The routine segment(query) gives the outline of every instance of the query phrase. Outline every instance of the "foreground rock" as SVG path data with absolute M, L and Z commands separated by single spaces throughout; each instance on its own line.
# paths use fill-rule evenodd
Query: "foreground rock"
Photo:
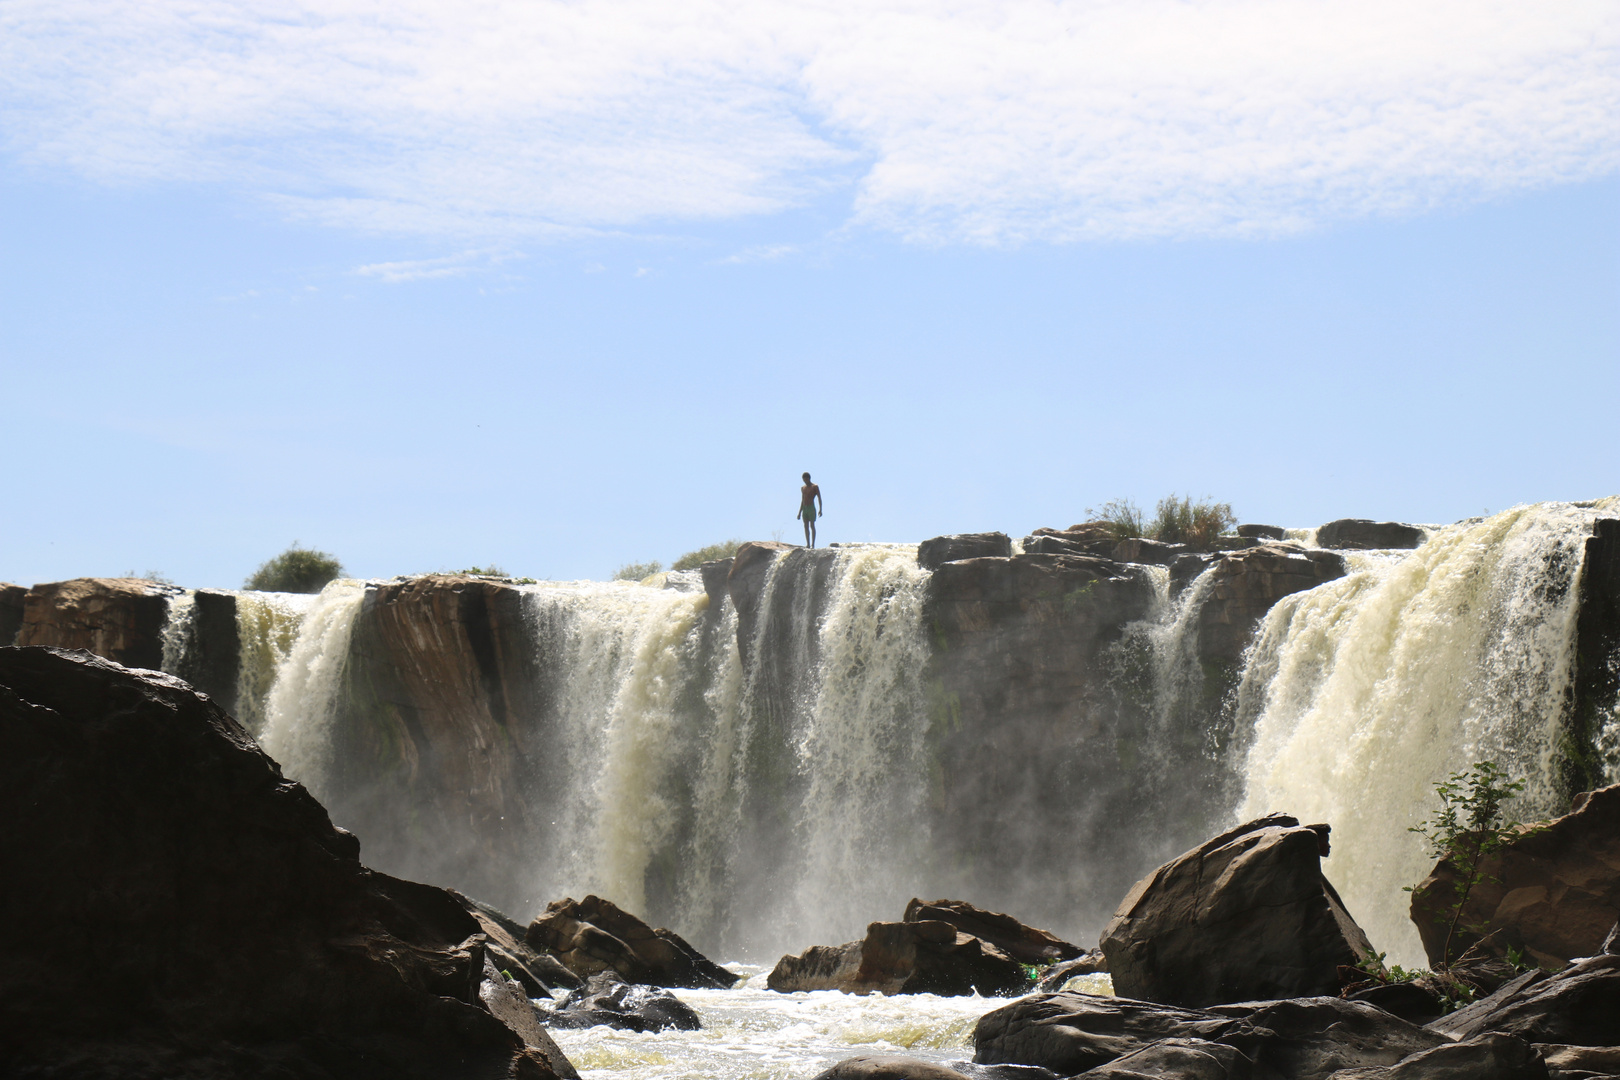
M 0 865 L 6 927 L 31 929 L 11 935 L 0 971 L 0 1007 L 8 1032 L 0 1044 L 0 1074 L 40 1077 L 133 1076 L 366 1080 L 573 1077 L 575 1071 L 488 965 L 479 925 L 446 891 L 374 873 L 359 863 L 359 841 L 333 826 L 319 803 L 281 771 L 224 711 L 173 677 L 129 670 L 85 652 L 4 647 L 0 652 Z
M 985 1015 L 974 1032 L 975 1062 L 1037 1065 L 1062 1076 L 1093 1075 L 1086 1070 L 1113 1067 L 1097 1076 L 1188 1076 L 1213 1078 L 1284 1077 L 1290 1080 L 1323 1080 L 1341 1069 L 1392 1065 L 1413 1054 L 1449 1044 L 1447 1037 L 1405 1022 L 1371 1006 L 1327 997 L 1235 1004 L 1208 1010 L 1189 1010 L 1147 1002 L 1074 993 L 1030 996 Z
M 582 980 L 566 968 L 555 957 L 535 951 L 523 939 L 526 928 L 495 908 L 451 889 L 447 891 L 478 923 L 486 938 L 486 952 L 493 966 L 521 986 L 530 998 L 548 998 L 554 988 L 571 989 L 582 985 Z
M 1295 818 L 1274 815 L 1248 823 L 1210 840 L 1145 877 L 1126 896 L 1100 939 L 1115 989 L 1123 996 L 1187 1007 L 1200 1007 L 1227 1002 L 1334 994 L 1341 988 L 1339 968 L 1361 962 L 1371 945 L 1321 871 L 1320 860 L 1326 849 L 1326 826 L 1301 827 Z
M 1457 1038 L 1470 1038 L 1490 1032 L 1509 1034 L 1532 1042 L 1606 1047 L 1620 1046 L 1620 955 L 1605 954 L 1583 959 L 1552 976 L 1536 969 L 1512 980 L 1492 995 L 1430 1024 L 1429 1029 Z
M 527 929 L 524 940 L 532 948 L 552 954 L 570 971 L 583 980 L 605 971 L 613 971 L 626 982 L 665 987 L 706 988 L 729 988 L 742 978 L 701 955 L 673 931 L 651 926 L 600 897 L 588 895 L 581 901 L 566 899 L 552 903 Z
M 1057 1080 L 1056 1076 L 1048 1070 L 1025 1066 L 989 1066 L 957 1061 L 941 1064 L 901 1055 L 887 1054 L 865 1054 L 845 1059 L 817 1075 L 813 1080 Z
M 1022 964 L 1043 966 L 1081 957 L 1086 951 L 1044 930 L 1028 926 L 1010 915 L 983 909 L 962 901 L 948 900 L 925 901 L 915 898 L 908 903 L 903 916 L 904 922 L 941 921 L 949 923 L 959 931 L 988 942 Z
M 1366 519 L 1341 519 L 1319 526 L 1315 540 L 1320 547 L 1357 550 L 1380 549 L 1411 549 L 1420 546 L 1427 534 L 1421 527 L 1410 524 Z
M 625 983 L 614 971 L 604 971 L 591 977 L 553 1006 L 540 1009 L 546 1024 L 551 1027 L 576 1028 L 603 1026 L 639 1032 L 654 1032 L 672 1029 L 693 1031 L 702 1028 L 697 1012 L 662 987 Z
M 23 621 L 25 598 L 28 590 L 22 586 L 6 583 L 0 583 L 0 646 L 8 646 L 14 643 Z
M 839 946 L 814 946 L 797 956 L 784 956 L 768 975 L 767 988 L 782 992 L 837 990 L 853 994 L 886 994 L 930 993 L 945 996 L 1009 996 L 1026 992 L 1031 984 L 1023 965 L 992 945 L 943 921 L 872 922 L 864 939 Z
M 1471 891 L 1451 947 L 1455 957 L 1480 941 L 1481 935 L 1467 927 L 1482 927 L 1493 936 L 1483 946 L 1498 956 L 1512 946 L 1542 966 L 1555 968 L 1574 958 L 1597 953 L 1620 908 L 1620 784 L 1577 796 L 1570 813 L 1520 837 L 1485 859 L 1481 867 L 1485 877 Z M 1441 910 L 1452 899 L 1456 872 L 1449 862 L 1441 861 L 1412 894 L 1411 913 L 1431 964 L 1442 964 L 1448 923 Z
M 127 666 L 156 669 L 162 664 L 162 632 L 167 620 L 169 598 L 183 591 L 173 586 L 137 578 L 84 578 L 34 585 L 24 596 L 22 620 L 14 641 L 17 646 L 49 646 L 67 649 L 84 649 Z

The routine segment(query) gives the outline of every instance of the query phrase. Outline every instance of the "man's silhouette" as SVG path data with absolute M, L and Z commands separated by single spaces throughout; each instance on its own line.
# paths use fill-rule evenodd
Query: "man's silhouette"
M 824 504 L 819 487 L 811 481 L 811 475 L 807 472 L 802 474 L 804 483 L 801 489 L 801 505 L 798 515 L 802 520 L 804 525 L 806 544 L 807 548 L 814 548 L 816 535 L 815 522 L 818 516 L 824 516 Z

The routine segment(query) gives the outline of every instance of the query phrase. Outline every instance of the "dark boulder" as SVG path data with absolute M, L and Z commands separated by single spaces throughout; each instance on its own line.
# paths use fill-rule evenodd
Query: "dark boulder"
M 626 983 L 610 970 L 592 976 L 554 1005 L 539 1009 L 546 1025 L 558 1028 L 580 1028 L 603 1026 L 639 1032 L 654 1032 L 672 1029 L 690 1031 L 700 1030 L 702 1026 L 696 1010 L 662 987 Z
M 549 997 L 553 988 L 575 988 L 583 982 L 552 956 L 534 951 L 523 939 L 526 928 L 497 909 L 451 889 L 447 890 L 479 924 L 487 939 L 486 951 L 494 966 L 522 986 L 529 997 Z
M 1024 538 L 1021 545 L 1024 554 L 1071 555 L 1110 558 L 1117 540 L 1108 534 L 1092 535 L 1050 532 L 1043 534 L 1037 533 Z
M 1366 1002 L 1409 1022 L 1420 1025 L 1431 1022 L 1445 1013 L 1441 996 L 1433 986 L 1424 981 L 1378 984 L 1346 995 L 1348 1000 Z
M 1281 527 L 1263 524 L 1241 524 L 1236 527 L 1235 531 L 1238 536 L 1282 541 L 1286 539 L 1286 531 Z
M 1233 1046 L 1196 1039 L 1173 1038 L 1164 1040 L 1118 1058 L 1107 1064 L 1080 1074 L 1087 1080 L 1147 1080 L 1151 1078 L 1167 1080 L 1249 1080 L 1256 1075 L 1254 1063 Z
M 14 643 L 23 622 L 25 597 L 28 591 L 25 587 L 6 583 L 0 583 L 0 646 L 10 646 Z
M 1549 1080 L 1549 1071 L 1541 1056 L 1530 1044 L 1511 1036 L 1492 1033 L 1459 1043 L 1448 1043 L 1413 1054 L 1390 1066 L 1350 1068 L 1332 1074 L 1329 1080 Z
M 988 1013 L 979 1020 L 974 1030 L 975 1062 L 991 1064 L 1004 1063 L 1041 1066 L 1065 1077 L 1079 1074 L 1166 1039 L 1195 1039 L 1214 1042 L 1223 1036 L 1248 1030 L 1241 1019 L 1129 999 L 1066 992 L 1026 997 Z
M 982 533 L 955 534 L 936 537 L 923 541 L 918 548 L 918 564 L 925 569 L 933 570 L 944 563 L 977 557 L 1009 557 L 1011 553 L 1011 539 L 1003 532 L 984 532 Z
M 1486 858 L 1480 868 L 1485 877 L 1470 890 L 1451 949 L 1454 957 L 1477 943 L 1498 956 L 1513 946 L 1540 965 L 1554 968 L 1572 959 L 1597 953 L 1620 908 L 1620 784 L 1577 796 L 1570 814 L 1532 828 Z M 1431 964 L 1441 964 L 1449 922 L 1444 911 L 1453 896 L 1456 871 L 1450 862 L 1442 860 L 1412 894 L 1411 913 Z M 1491 938 L 1481 943 L 1481 934 L 1470 927 L 1482 928 Z
M 871 923 L 863 940 L 839 946 L 814 946 L 798 956 L 783 956 L 768 976 L 767 988 L 782 992 L 837 990 L 854 994 L 882 994 L 929 993 L 945 996 L 1010 996 L 1026 992 L 1031 984 L 1023 965 L 986 941 L 961 932 L 949 923 L 938 921 Z
M 959 931 L 990 943 L 1015 960 L 1027 965 L 1042 966 L 1083 956 L 1085 950 L 1046 931 L 1025 925 L 1012 916 L 980 908 L 962 901 L 948 900 L 922 901 L 914 897 L 907 905 L 903 917 L 904 922 L 939 921 L 949 923 Z
M 1041 992 L 1055 992 L 1061 990 L 1067 981 L 1078 976 L 1107 972 L 1106 958 L 1099 949 L 1092 951 L 1074 959 L 1053 965 L 1042 973 L 1035 988 Z
M 2 648 L 0 654 L 0 874 L 0 922 L 15 929 L 0 968 L 0 1074 L 41 1077 L 170 1076 L 193 1078 L 495 1078 L 571 1076 L 573 1071 L 549 1038 L 530 1043 L 486 1003 L 486 945 L 478 923 L 444 890 L 378 874 L 361 865 L 356 837 L 332 826 L 323 807 L 301 786 L 283 778 L 278 767 L 219 706 L 171 676 L 128 670 L 89 653 L 40 648 Z M 77 952 L 100 942 L 88 967 Z
M 863 1054 L 844 1059 L 817 1075 L 813 1080 L 1057 1080 L 1056 1075 L 1047 1070 L 1033 1067 L 1011 1065 L 989 1066 L 957 1061 L 943 1064 L 897 1054 Z
M 1620 1047 L 1592 1047 L 1561 1044 L 1536 1044 L 1535 1048 L 1540 1054 L 1547 1067 L 1550 1080 L 1606 1080 L 1620 1075 Z
M 1316 542 L 1320 547 L 1357 550 L 1380 549 L 1411 549 L 1421 545 L 1427 534 L 1421 527 L 1409 524 L 1365 519 L 1340 519 L 1321 526 L 1317 529 Z
M 1529 1041 L 1595 1046 L 1620 1046 L 1620 956 L 1604 954 L 1578 961 L 1554 975 L 1534 970 L 1514 979 L 1489 996 L 1428 1025 L 1430 1030 L 1464 1040 L 1490 1031 L 1510 1034 Z
M 1248 645 L 1260 620 L 1282 598 L 1344 576 L 1347 567 L 1338 553 L 1281 543 L 1267 543 L 1225 556 L 1214 564 L 1209 588 L 1198 611 L 1198 659 L 1236 665 Z
M 184 591 L 166 584 L 136 578 L 83 578 L 32 586 L 24 598 L 23 620 L 14 640 L 17 646 L 48 646 L 66 649 L 84 649 L 132 668 L 159 669 L 163 652 L 162 633 L 168 618 L 169 599 Z
M 670 929 L 652 928 L 641 919 L 592 894 L 579 901 L 569 899 L 553 902 L 528 928 L 523 939 L 532 949 L 552 953 L 567 969 L 583 980 L 609 969 L 627 982 L 666 987 L 707 988 L 730 988 L 742 977 L 705 958 Z
M 1177 596 L 1213 565 L 1223 557 L 1220 553 L 1199 552 L 1179 555 L 1170 565 L 1169 591 L 1172 598 Z
M 702 563 L 698 568 L 705 592 L 709 598 L 712 612 L 718 612 L 721 604 L 727 595 L 727 583 L 733 564 L 733 559 L 729 557 Z
M 1341 1069 L 1390 1066 L 1412 1055 L 1447 1044 L 1446 1037 L 1407 1022 L 1369 1004 L 1332 997 L 1312 997 L 1216 1006 L 1208 1012 L 1242 1019 L 1247 1026 L 1245 1034 L 1230 1033 L 1220 1040 L 1243 1048 L 1264 1074 L 1292 1080 L 1323 1080 Z
M 1322 834 L 1284 815 L 1274 815 L 1237 827 L 1166 864 L 1142 880 L 1127 894 L 1100 940 L 1116 990 L 1125 996 L 1191 1008 L 1229 1002 L 1338 993 L 1341 987 L 1339 968 L 1360 963 L 1371 946 L 1321 871 Z

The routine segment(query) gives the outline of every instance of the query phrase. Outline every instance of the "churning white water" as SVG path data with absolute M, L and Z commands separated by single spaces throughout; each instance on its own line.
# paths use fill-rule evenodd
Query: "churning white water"
M 265 750 L 280 763 L 287 774 L 303 783 L 319 798 L 324 796 L 331 751 L 331 724 L 336 710 L 354 621 L 364 597 L 365 582 L 339 579 L 328 583 L 302 618 L 294 645 L 279 667 L 266 704 L 264 729 L 259 739 Z
M 1410 555 L 1352 555 L 1347 577 L 1283 599 L 1268 614 L 1252 648 L 1238 696 L 1240 730 L 1251 731 L 1241 817 L 1277 810 L 1333 825 L 1333 853 L 1324 868 L 1375 945 L 1403 963 L 1422 963 L 1420 940 L 1407 916 L 1405 887 L 1422 879 L 1431 864 L 1420 837 L 1407 831 L 1433 812 L 1435 782 L 1477 761 L 1491 759 L 1529 783 L 1513 810 L 1524 819 L 1558 811 L 1552 760 L 1570 683 L 1579 568 L 1593 519 L 1614 500 L 1602 504 L 1521 506 L 1481 521 L 1445 527 Z

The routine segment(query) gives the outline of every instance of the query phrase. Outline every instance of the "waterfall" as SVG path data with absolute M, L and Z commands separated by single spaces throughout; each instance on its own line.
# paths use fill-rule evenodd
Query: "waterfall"
M 195 631 L 195 595 L 191 590 L 170 595 L 167 600 L 166 620 L 161 633 L 162 657 L 160 667 L 162 671 L 172 674 L 182 674 Z
M 287 775 L 304 783 L 319 798 L 324 797 L 331 752 L 331 723 L 340 695 L 353 624 L 365 594 L 365 582 L 339 579 L 326 585 L 302 619 L 295 642 L 278 668 L 266 702 L 264 728 L 259 741 L 280 764 Z
M 235 594 L 239 655 L 235 702 L 237 720 L 252 733 L 259 735 L 264 731 L 268 699 L 278 672 L 291 653 L 304 616 L 317 600 L 315 595 L 265 592 L 242 592 Z
M 1434 783 L 1478 760 L 1492 759 L 1529 785 L 1510 810 L 1524 820 L 1559 812 L 1554 761 L 1571 678 L 1579 570 L 1593 519 L 1614 500 L 1600 504 L 1520 506 L 1483 520 L 1437 529 L 1425 544 L 1405 556 L 1371 553 L 1351 556 L 1348 576 L 1282 599 L 1270 610 L 1250 650 L 1237 696 L 1237 727 L 1248 734 L 1241 818 L 1276 810 L 1333 825 L 1333 853 L 1324 867 L 1375 944 L 1403 964 L 1422 963 L 1421 943 L 1406 914 L 1408 887 L 1424 877 L 1432 863 L 1420 838 L 1407 831 L 1434 811 Z

